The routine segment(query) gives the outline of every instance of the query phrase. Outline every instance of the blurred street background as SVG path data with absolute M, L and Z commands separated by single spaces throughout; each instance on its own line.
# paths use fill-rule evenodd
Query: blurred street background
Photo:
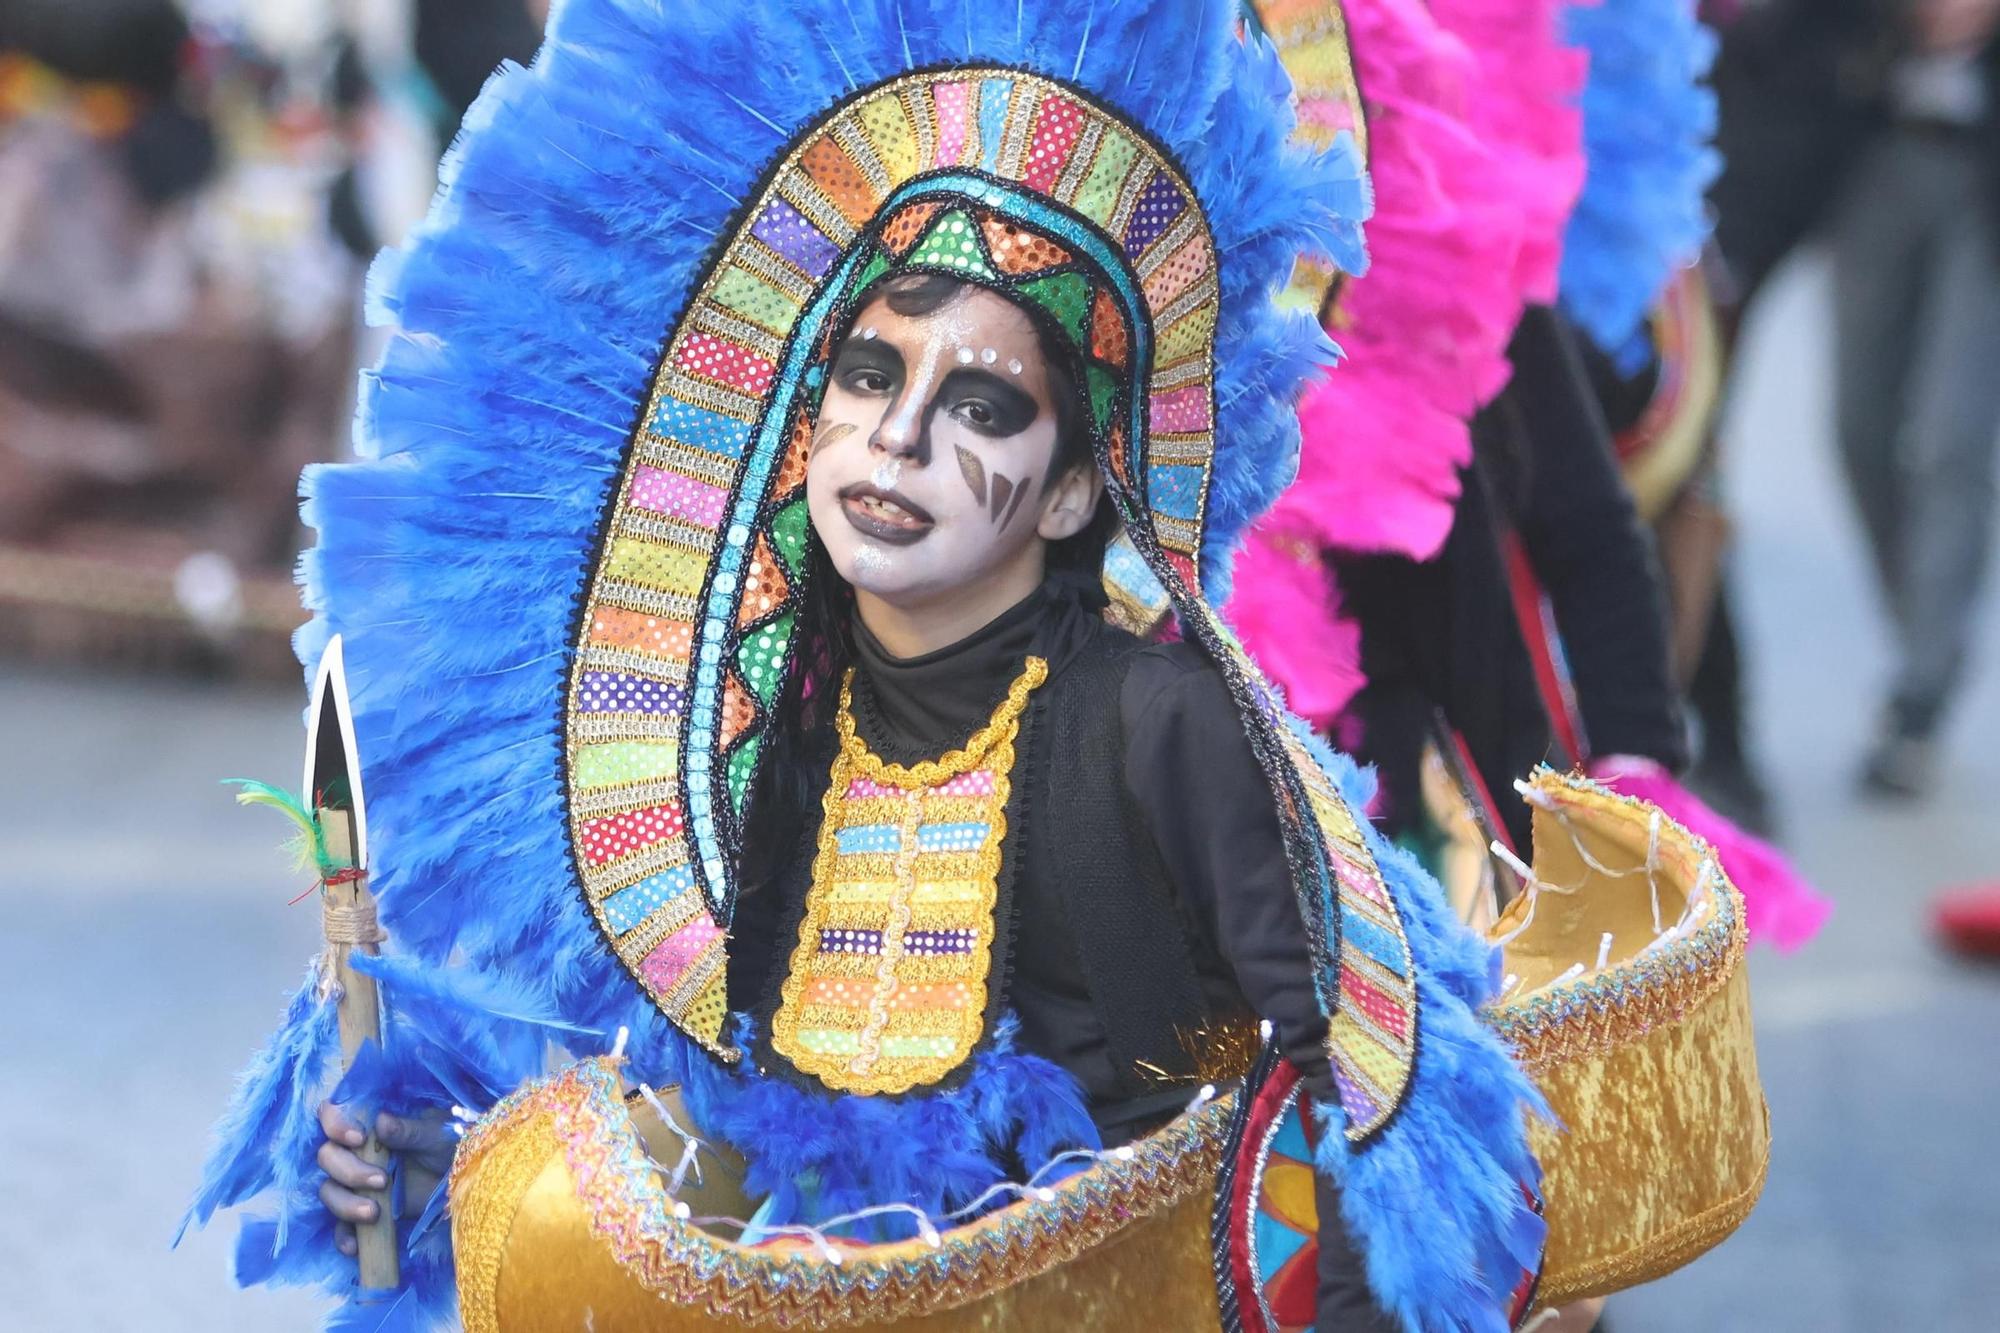
M 154 440 L 119 418 L 76 447 L 75 466 L 0 476 L 0 1048 L 0 1329 L 151 1333 L 311 1329 L 323 1302 L 311 1295 L 233 1290 L 226 1275 L 233 1222 L 168 1247 L 234 1074 L 275 1021 L 318 943 L 318 922 L 270 815 L 236 809 L 222 780 L 297 781 L 304 690 L 283 664 L 292 619 L 290 479 L 304 460 L 332 456 L 349 403 L 360 254 L 420 204 L 453 93 L 444 79 L 414 91 L 331 39 L 308 0 L 268 5 L 195 5 L 223 166 L 204 176 L 189 254 L 235 256 L 229 279 L 164 275 L 163 286 L 211 294 L 190 327 L 271 353 L 260 374 L 294 386 L 283 403 L 246 418 L 225 449 L 196 415 Z M 1863 801 L 1855 782 L 1891 667 L 1887 628 L 1834 459 L 1828 261 L 1814 250 L 1789 263 L 1762 294 L 1744 337 L 1724 475 L 1737 533 L 1731 576 L 1749 674 L 1751 743 L 1774 798 L 1780 839 L 1838 908 L 1827 929 L 1798 955 L 1755 955 L 1753 991 L 1776 1149 L 1763 1202 L 1735 1238 L 1672 1278 L 1612 1301 L 1606 1326 L 1615 1332 L 1982 1333 L 2000 1326 L 2000 966 L 1954 960 L 1931 934 L 1928 900 L 1942 888 L 2000 878 L 2000 615 L 1986 596 L 1972 673 L 1928 797 L 1896 804 Z M 186 631 L 135 636 L 25 605 L 51 579 L 113 608 L 167 606 Z M 172 380 L 217 359 L 161 326 L 138 353 L 113 339 L 104 362 L 120 381 Z M 107 476 L 130 489 L 149 526 L 95 503 Z M 262 488 L 203 485 L 255 472 Z M 23 72 L 0 70 L 0 91 L 19 89 Z M 28 533 L 29 512 L 66 519 Z M 469 56 L 483 72 L 505 51 Z

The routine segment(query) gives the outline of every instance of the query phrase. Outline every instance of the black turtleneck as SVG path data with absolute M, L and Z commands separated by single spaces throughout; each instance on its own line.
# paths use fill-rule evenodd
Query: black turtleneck
M 1222 678 L 1195 644 L 1145 644 L 1103 622 L 1092 590 L 1056 577 L 988 625 L 952 646 L 914 658 L 895 658 L 858 621 L 854 627 L 856 728 L 868 748 L 890 763 L 913 764 L 956 748 L 987 721 L 1031 654 L 1049 662 L 1049 678 L 1033 697 L 1018 742 L 999 910 L 1006 916 L 994 949 L 995 1000 L 1018 1015 L 1020 1048 L 1053 1061 L 1077 1079 L 1108 1146 L 1150 1131 L 1186 1105 L 1187 1084 L 1146 1085 L 1121 1057 L 1134 1039 L 1112 994 L 1216 1020 L 1267 1018 L 1316 1099 L 1334 1099 L 1307 940 L 1298 912 L 1271 794 Z M 808 889 L 817 829 L 776 829 L 753 814 L 750 838 L 776 841 L 750 850 L 770 871 L 747 879 L 730 931 L 731 1008 L 755 1012 L 764 1033 Z M 1321 1310 L 1328 1333 L 1369 1333 L 1392 1326 L 1378 1320 L 1330 1186 L 1321 1185 Z M 828 773 L 821 763 L 803 808 L 816 816 Z M 1164 957 L 1129 956 L 1133 939 Z M 1137 912 L 1156 918 L 1126 937 Z M 831 742 L 805 753 L 831 762 Z
M 895 658 L 857 617 L 852 625 L 857 667 L 855 697 L 858 730 L 879 758 L 903 764 L 934 758 L 959 744 L 987 723 L 1030 654 L 1048 658 L 1053 675 L 1088 633 L 1081 604 L 1047 583 L 974 633 L 950 646 L 911 658 Z

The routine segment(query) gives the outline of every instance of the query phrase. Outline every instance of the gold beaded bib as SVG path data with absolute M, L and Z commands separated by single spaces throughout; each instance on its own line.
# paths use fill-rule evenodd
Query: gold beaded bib
M 1046 661 L 1031 656 L 988 722 L 961 749 L 909 768 L 880 760 L 858 736 L 852 714 L 852 672 L 843 684 L 836 724 L 839 737 L 805 909 L 771 1026 L 771 1047 L 794 1066 L 837 1091 L 891 1094 L 938 1082 L 970 1056 L 984 1032 L 1013 750 L 1029 695 L 1048 678 Z

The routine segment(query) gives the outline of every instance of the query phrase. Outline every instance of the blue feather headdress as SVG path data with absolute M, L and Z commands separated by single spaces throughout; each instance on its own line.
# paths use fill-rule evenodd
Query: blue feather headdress
M 735 1067 L 720 984 L 739 809 L 771 680 L 787 668 L 803 528 L 785 486 L 815 339 L 890 208 L 987 208 L 1057 239 L 1101 280 L 1109 314 L 1132 340 L 1135 379 L 1110 388 L 1099 458 L 1134 550 L 1229 681 L 1280 802 L 1344 1095 L 1331 1158 L 1349 1189 L 1349 1220 L 1372 1246 L 1377 1293 L 1414 1328 L 1480 1327 L 1514 1274 L 1457 1271 L 1444 1283 L 1423 1255 L 1492 1256 L 1519 1230 L 1527 1155 L 1519 1118 L 1490 1114 L 1534 1096 L 1475 1014 L 1488 989 L 1434 888 L 1348 815 L 1341 768 L 1319 758 L 1215 616 L 1235 538 L 1294 473 L 1297 389 L 1332 351 L 1310 316 L 1280 312 L 1271 298 L 1303 251 L 1358 269 L 1367 189 L 1350 144 L 1316 157 L 1288 147 L 1287 83 L 1269 48 L 1235 39 L 1233 3 L 970 4 L 960 0 L 812 0 L 771 11 L 663 0 L 569 0 L 532 67 L 503 69 L 470 112 L 425 225 L 371 273 L 370 315 L 395 333 L 364 387 L 355 464 L 309 471 L 306 513 L 320 537 L 302 564 L 313 621 L 298 637 L 304 661 L 344 635 L 358 749 L 367 760 L 377 893 L 390 944 L 377 969 L 390 1013 L 384 1058 L 357 1067 L 339 1096 L 395 1109 L 488 1104 L 540 1069 L 550 1038 L 585 1047 L 624 1027 L 635 1079 L 682 1085 L 697 1120 L 742 1143 L 782 1125 L 796 1148 L 783 1170 L 817 1176 L 835 1210 L 886 1180 L 933 1212 L 992 1183 L 1006 1147 L 1050 1150 L 1093 1134 L 1061 1071 L 1014 1049 L 1004 1023 L 966 1081 L 883 1133 L 886 1100 L 800 1097 Z M 193 1217 L 272 1192 L 278 1220 L 246 1227 L 238 1273 L 249 1280 L 344 1281 L 313 1198 L 313 1130 L 295 1115 L 326 1056 L 302 1003 L 239 1094 Z M 421 1283 L 394 1317 L 417 1322 L 449 1303 L 447 1242 L 419 1227 L 407 1267 Z M 1342 979 L 1363 964 L 1399 1020 L 1357 1022 Z M 626 728 L 659 743 L 598 755 L 608 714 L 673 718 Z M 633 510 L 675 542 L 626 546 Z M 1411 1212 L 1402 1192 L 1416 1170 L 1439 1207 Z M 876 1160 L 857 1174 L 851 1144 L 864 1137 Z M 1430 967 L 1439 939 L 1458 939 L 1449 965 Z M 1421 1049 L 1450 1056 L 1415 1073 Z
M 1716 130 L 1716 96 L 1702 82 L 1715 56 L 1715 35 L 1698 20 L 1694 0 L 1594 0 L 1573 4 L 1564 16 L 1567 39 L 1589 55 L 1582 109 L 1587 177 L 1566 232 L 1560 278 L 1560 306 L 1591 338 L 1630 371 L 1645 354 L 1642 325 L 1676 269 L 1694 260 L 1709 233 L 1704 194 L 1721 166 L 1712 145 Z

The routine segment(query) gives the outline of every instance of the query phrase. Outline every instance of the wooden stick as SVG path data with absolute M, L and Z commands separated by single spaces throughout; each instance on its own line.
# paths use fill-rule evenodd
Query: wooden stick
M 364 872 L 328 881 L 323 886 L 323 911 L 334 974 L 340 989 L 337 1011 L 344 1073 L 351 1066 L 365 1040 L 381 1041 L 379 990 L 374 978 L 356 969 L 351 961 L 355 952 L 377 955 L 375 903 Z M 370 1292 L 389 1293 L 400 1287 L 399 1255 L 392 1189 L 361 1192 L 377 1204 L 377 1220 L 357 1225 L 360 1298 L 366 1300 Z M 330 862 L 352 866 L 355 855 L 355 829 L 352 811 L 324 808 L 316 810 Z M 391 1173 L 391 1158 L 370 1124 L 363 1126 L 366 1138 L 357 1155 L 386 1176 Z

